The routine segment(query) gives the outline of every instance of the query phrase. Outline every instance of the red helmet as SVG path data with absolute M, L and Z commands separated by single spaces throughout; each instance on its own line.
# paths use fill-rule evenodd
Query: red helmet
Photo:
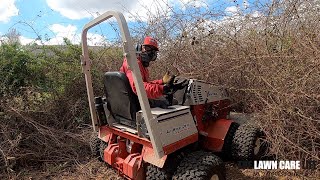
M 147 36 L 146 38 L 145 36 L 144 43 L 141 45 L 145 45 L 152 46 L 157 50 L 155 51 L 159 51 L 158 46 L 157 40 L 149 36 Z

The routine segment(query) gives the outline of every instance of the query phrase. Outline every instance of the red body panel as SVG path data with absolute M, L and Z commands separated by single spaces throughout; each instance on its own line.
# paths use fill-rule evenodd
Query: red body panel
M 143 155 L 142 147 L 152 147 L 151 143 L 148 139 L 139 137 L 139 136 L 126 132 L 124 132 L 119 129 L 106 126 L 100 127 L 99 136 L 103 140 L 109 143 L 107 147 L 104 151 L 104 161 L 111 165 L 113 167 L 118 170 L 119 175 L 121 175 L 127 179 L 137 180 L 144 179 L 144 171 L 142 159 Z M 131 146 L 130 152 L 128 152 L 126 145 L 127 139 L 133 142 Z
M 128 179 L 133 179 L 131 180 L 138 179 L 143 179 L 144 175 L 144 169 L 142 165 L 142 155 L 139 153 L 128 154 L 126 151 L 126 147 L 118 144 L 109 144 L 107 148 L 104 151 L 104 161 L 111 165 L 113 167 L 118 170 L 118 173 Z
M 167 158 L 167 155 L 163 156 L 160 160 L 160 161 L 156 158 L 155 153 L 153 149 L 154 148 L 152 148 L 145 146 L 143 147 L 142 156 L 143 154 L 143 159 L 144 161 L 157 166 L 159 167 L 163 167 L 164 164 Z
M 224 139 L 228 131 L 230 126 L 233 121 L 232 120 L 222 119 L 217 119 L 219 120 L 209 122 L 205 128 L 204 132 L 205 132 L 208 134 L 204 137 L 203 138 L 201 143 L 204 148 L 210 150 L 214 152 L 221 152 L 224 143 Z
M 139 137 L 139 136 L 126 132 L 124 132 L 119 129 L 106 126 L 102 126 L 104 127 L 100 127 L 99 136 L 103 140 L 109 144 L 104 151 L 104 161 L 111 165 L 113 167 L 118 170 L 119 174 L 128 179 L 144 179 L 144 171 L 143 162 L 147 162 L 151 164 L 155 165 L 162 168 L 168 155 L 163 156 L 161 159 L 156 158 L 153 148 L 149 139 Z M 163 149 L 166 154 L 169 154 L 193 142 L 198 141 L 198 132 L 197 134 L 192 135 L 177 142 L 164 147 Z M 128 140 L 132 141 L 131 149 L 127 150 L 126 141 Z
M 104 151 L 104 161 L 113 166 L 116 162 L 116 158 L 118 153 L 119 147 L 119 145 L 117 144 L 109 144 L 107 148 Z
M 142 164 L 142 156 L 138 153 L 134 153 L 136 154 L 131 154 L 127 156 L 127 157 L 123 162 L 123 173 L 129 177 L 133 179 L 141 179 L 141 178 L 143 175 L 143 168 L 140 168 Z
M 146 138 L 142 138 L 134 134 L 128 132 L 124 132 L 119 129 L 110 127 L 108 126 L 104 126 L 100 127 L 100 134 L 107 134 L 111 133 L 115 135 L 117 135 L 121 137 L 142 145 L 150 147 L 152 147 L 152 146 L 151 142 L 147 139 Z
M 197 133 L 195 134 L 194 134 L 174 143 L 168 145 L 164 147 L 163 148 L 165 154 L 168 155 L 173 152 L 187 145 L 195 142 L 198 141 L 198 133 Z
M 221 152 L 224 143 L 224 139 L 228 131 L 230 126 L 233 121 L 226 119 L 230 111 L 230 100 L 222 100 L 215 102 L 192 106 L 191 109 L 192 115 L 195 117 L 199 134 L 202 135 L 201 140 L 201 144 L 203 148 L 216 152 Z

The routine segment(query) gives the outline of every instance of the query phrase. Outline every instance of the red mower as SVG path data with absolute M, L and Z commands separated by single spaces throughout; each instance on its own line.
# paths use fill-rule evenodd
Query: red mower
M 91 115 L 93 128 L 98 134 L 91 143 L 91 148 L 97 157 L 117 170 L 120 175 L 128 179 L 154 179 L 158 180 L 171 179 L 179 179 L 183 180 L 190 179 L 225 179 L 225 167 L 222 159 L 235 160 L 249 160 L 258 159 L 262 154 L 261 138 L 263 134 L 259 129 L 248 125 L 240 125 L 228 118 L 230 113 L 230 100 L 225 89 L 196 79 L 176 79 L 172 85 L 179 81 L 184 81 L 186 87 L 167 97 L 170 103 L 173 97 L 178 101 L 178 105 L 171 105 L 168 109 L 150 108 L 136 59 L 136 53 L 130 36 L 125 18 L 121 13 L 111 11 L 103 14 L 85 25 L 82 32 L 82 50 L 81 63 L 85 77 Z M 89 57 L 87 42 L 87 33 L 89 29 L 111 17 L 115 17 L 119 25 L 122 37 L 124 54 L 133 73 L 137 94 L 133 93 L 126 75 L 120 72 L 105 72 L 104 77 L 105 94 L 94 98 L 91 75 L 91 61 Z

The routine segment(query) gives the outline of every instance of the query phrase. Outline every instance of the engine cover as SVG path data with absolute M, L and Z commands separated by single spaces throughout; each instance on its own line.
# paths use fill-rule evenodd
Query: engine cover
M 187 89 L 184 91 L 177 92 L 177 95 L 175 96 L 179 102 L 179 105 L 183 101 L 184 101 L 183 105 L 197 105 L 202 104 L 224 100 L 229 99 L 227 92 L 224 87 L 214 85 L 206 82 L 194 79 L 190 79 L 189 82 Z M 184 96 L 181 96 L 181 93 L 184 93 Z

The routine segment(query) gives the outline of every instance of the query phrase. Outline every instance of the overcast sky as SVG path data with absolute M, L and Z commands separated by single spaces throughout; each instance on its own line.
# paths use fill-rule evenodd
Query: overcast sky
M 68 38 L 74 43 L 80 43 L 80 33 L 83 26 L 95 17 L 109 10 L 116 10 L 124 13 L 127 20 L 134 24 L 134 19 L 131 15 L 139 16 L 142 21 L 146 21 L 149 15 L 153 13 L 163 13 L 170 7 L 178 8 L 183 10 L 187 6 L 208 8 L 213 2 L 217 2 L 217 0 L 137 0 L 0 0 L 0 36 L 5 34 L 12 28 L 17 29 L 21 34 L 20 39 L 23 45 L 31 42 L 40 37 L 45 44 L 61 44 L 64 36 Z M 107 40 L 101 34 L 94 31 L 90 33 L 91 44 Z M 225 11 L 233 13 L 237 7 L 231 4 L 225 7 Z M 112 27 L 105 26 L 105 31 L 112 33 Z M 230 3 L 234 3 L 234 1 L 229 0 L 221 1 L 221 2 Z M 244 6 L 249 1 L 243 0 L 241 2 Z

